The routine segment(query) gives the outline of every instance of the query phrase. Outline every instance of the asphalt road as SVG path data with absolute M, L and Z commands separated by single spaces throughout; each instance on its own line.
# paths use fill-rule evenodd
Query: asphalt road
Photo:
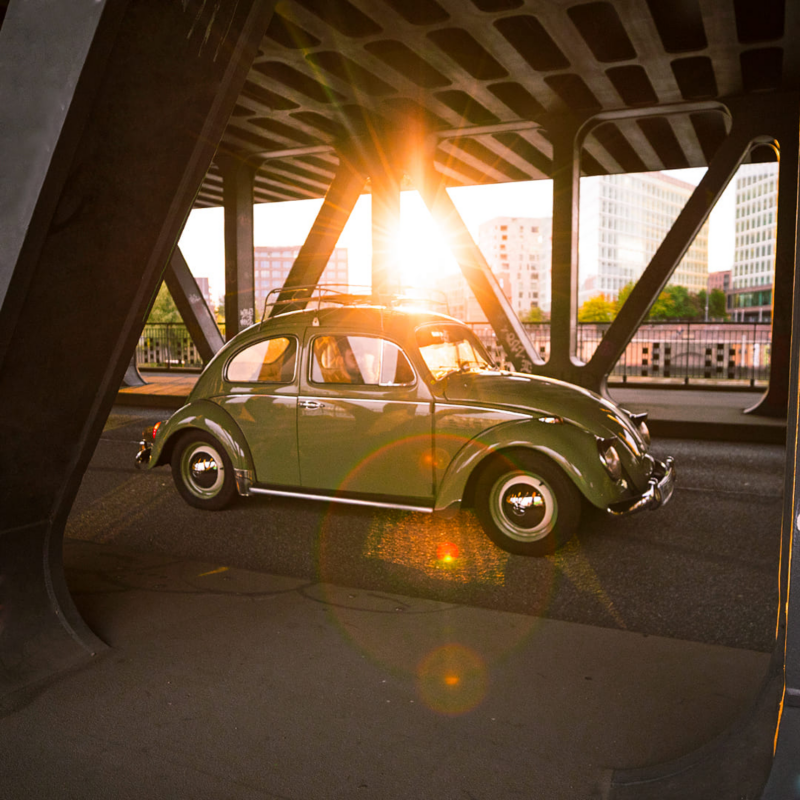
M 189 507 L 177 496 L 168 467 L 141 472 L 134 469 L 133 458 L 141 428 L 170 413 L 115 407 L 86 474 L 66 529 L 68 538 L 117 544 L 131 549 L 173 555 L 221 565 L 316 580 L 340 586 L 428 598 L 642 633 L 762 651 L 772 650 L 777 599 L 777 577 L 785 450 L 779 446 L 666 440 L 654 443 L 655 454 L 676 456 L 679 486 L 667 507 L 620 520 L 589 514 L 576 538 L 554 556 L 538 559 L 511 556 L 493 546 L 469 511 L 447 521 L 422 514 L 370 510 L 324 503 L 241 497 L 231 510 L 207 513 Z M 456 556 L 448 563 L 440 558 L 443 552 Z

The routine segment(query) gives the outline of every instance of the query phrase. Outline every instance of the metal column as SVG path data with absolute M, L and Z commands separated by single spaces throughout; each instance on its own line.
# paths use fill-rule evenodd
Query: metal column
M 110 0 L 75 5 L 29 0 L 8 5 L 0 38 L 0 92 L 2 181 L 0 185 L 0 216 L 4 246 L 0 254 L 0 391 L 4 399 L 0 433 L 5 453 L 0 484 L 0 697 L 86 659 L 104 645 L 89 631 L 72 604 L 64 579 L 61 552 L 65 523 L 137 341 L 150 302 L 271 18 L 273 1 L 223 5 L 215 10 L 200 4 L 130 2 Z M 93 319 L 92 337 L 86 338 L 86 319 Z
M 796 267 L 798 195 L 798 131 L 800 127 L 800 95 L 776 99 L 769 130 L 777 138 L 780 157 L 776 239 L 775 269 L 772 294 L 770 379 L 767 390 L 758 403 L 747 409 L 746 413 L 782 417 L 786 416 L 790 393 L 793 389 L 789 381 L 792 329 L 794 271 Z
M 371 215 L 372 219 L 372 294 L 378 296 L 391 293 L 399 288 L 398 270 L 399 266 L 397 247 L 400 227 L 400 182 L 396 174 L 387 163 L 374 163 L 370 174 L 372 195 Z
M 253 207 L 253 189 L 256 169 L 251 164 L 229 156 L 217 159 L 223 178 L 225 259 L 225 303 L 226 339 L 229 340 L 256 321 L 255 306 Z
M 553 143 L 553 214 L 551 291 L 551 329 L 550 356 L 546 368 L 547 374 L 566 380 L 576 380 L 577 370 L 580 365 L 575 359 L 577 332 L 579 191 L 580 171 L 575 147 L 576 127 L 552 131 Z

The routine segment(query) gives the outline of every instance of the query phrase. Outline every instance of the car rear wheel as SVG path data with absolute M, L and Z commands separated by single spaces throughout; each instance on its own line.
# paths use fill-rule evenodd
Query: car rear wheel
M 475 509 L 487 535 L 501 548 L 513 554 L 540 556 L 552 553 L 570 539 L 577 529 L 583 501 L 579 491 L 558 466 L 543 456 L 532 453 L 515 453 L 501 456 L 490 464 L 479 478 L 476 488 Z
M 185 435 L 178 443 L 174 450 L 171 461 L 172 474 L 177 489 L 185 501 L 195 507 L 208 510 L 219 510 L 229 505 L 235 494 L 235 481 L 232 464 L 223 447 L 211 436 L 202 432 L 193 432 Z

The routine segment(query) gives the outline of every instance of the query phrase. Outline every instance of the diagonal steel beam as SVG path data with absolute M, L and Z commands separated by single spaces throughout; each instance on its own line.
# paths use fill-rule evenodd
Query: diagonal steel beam
M 290 291 L 293 287 L 307 287 L 316 286 L 332 254 L 344 227 L 366 183 L 366 177 L 347 160 L 342 157 L 339 168 L 309 233 L 294 262 L 276 302 L 269 315 L 305 308 L 308 299 L 297 299 L 299 293 Z
M 602 393 L 607 393 L 607 378 L 671 276 L 751 147 L 756 142 L 772 143 L 773 139 L 788 140 L 788 158 L 793 164 L 796 177 L 797 111 L 786 114 L 787 98 L 775 96 L 754 97 L 731 99 L 728 104 L 733 121 L 731 130 L 710 163 L 707 171 L 650 262 L 587 365 L 583 369 L 584 377 L 581 383 Z M 773 346 L 773 370 L 776 383 L 785 384 L 788 371 L 788 334 L 781 336 L 779 327 L 777 342 Z M 774 314 L 773 333 L 776 325 L 790 326 L 791 316 L 791 294 L 774 292 L 778 313 Z M 772 399 L 771 407 L 785 410 L 788 385 L 781 389 L 774 387 L 772 377 L 767 395 Z M 784 209 L 784 215 L 795 215 L 796 209 L 789 197 Z M 784 280 L 792 281 L 793 268 L 785 265 L 781 273 Z M 784 233 L 789 226 L 784 223 Z
M 710 163 L 708 169 L 667 234 L 606 333 L 586 368 L 603 390 L 607 377 L 623 353 L 707 219 L 711 211 L 746 156 L 753 139 L 752 128 L 748 125 L 740 126 L 734 121 L 733 128 Z
M 414 181 L 426 205 L 443 232 L 468 284 L 492 327 L 498 340 L 517 370 L 530 373 L 535 365 L 543 363 L 521 323 L 515 314 L 496 277 L 489 267 L 481 250 L 476 244 L 447 191 L 444 178 L 437 173 L 431 159 L 415 160 L 410 167 Z
M 165 272 L 164 280 L 193 341 L 203 361 L 207 364 L 223 345 L 224 341 L 216 322 L 180 249 L 176 245 Z

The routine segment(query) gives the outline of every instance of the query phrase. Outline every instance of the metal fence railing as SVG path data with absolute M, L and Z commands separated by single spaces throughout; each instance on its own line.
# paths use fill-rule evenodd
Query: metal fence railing
M 147 323 L 140 336 L 136 351 L 137 367 L 147 369 L 182 370 L 201 370 L 204 364 L 184 323 Z M 224 322 L 219 327 L 224 336 Z
M 771 327 L 769 323 L 705 323 L 653 322 L 641 325 L 612 372 L 612 376 L 626 382 L 629 378 L 655 380 L 692 382 L 709 380 L 745 382 L 752 386 L 769 380 L 771 349 Z M 201 370 L 203 363 L 184 323 L 160 323 L 145 325 L 136 351 L 138 367 L 146 369 L 183 370 Z M 577 332 L 577 356 L 583 361 L 589 361 L 611 323 L 580 323 Z M 524 325 L 532 342 L 545 361 L 550 357 L 550 326 L 546 323 Z M 471 326 L 498 363 L 508 363 L 490 327 L 487 323 L 472 323 Z M 224 336 L 224 323 L 219 327 Z
M 752 385 L 768 381 L 771 355 L 771 325 L 767 323 L 724 323 L 652 322 L 641 325 L 612 372 L 612 376 L 626 381 L 630 378 L 657 380 L 681 380 L 687 384 L 694 381 L 741 381 Z M 577 357 L 585 362 L 589 361 L 611 323 L 579 323 L 577 333 Z M 550 326 L 546 323 L 524 325 L 533 344 L 545 361 L 550 357 Z M 473 328 L 495 359 L 503 363 L 507 362 L 488 324 L 472 324 Z

